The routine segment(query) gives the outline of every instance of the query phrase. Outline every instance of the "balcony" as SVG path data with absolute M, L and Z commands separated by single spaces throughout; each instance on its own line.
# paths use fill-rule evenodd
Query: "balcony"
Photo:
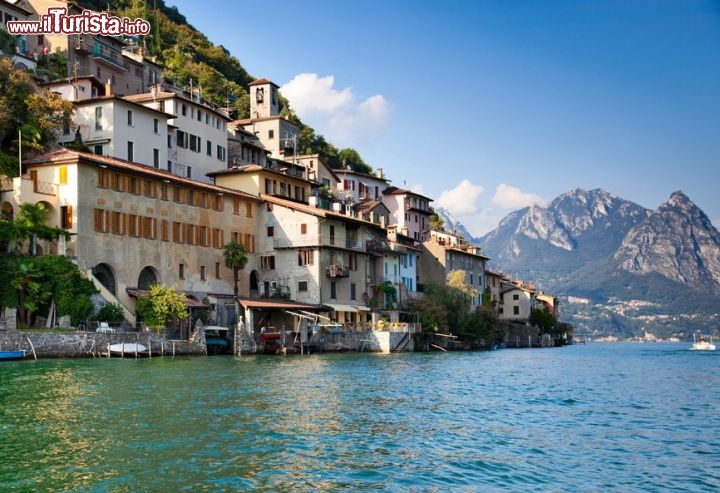
M 326 270 L 327 276 L 331 278 L 345 278 L 349 277 L 349 268 L 345 266 L 337 264 L 329 264 Z
M 124 63 L 121 59 L 122 55 L 117 51 L 97 43 L 92 48 L 92 55 L 96 60 L 104 62 L 117 69 L 125 71 L 128 70 Z

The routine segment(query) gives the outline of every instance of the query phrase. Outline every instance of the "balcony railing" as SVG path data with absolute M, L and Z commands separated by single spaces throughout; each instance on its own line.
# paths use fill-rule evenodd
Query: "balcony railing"
M 349 269 L 347 266 L 336 264 L 329 264 L 326 270 L 328 277 L 333 278 L 344 278 L 349 277 Z
M 56 196 L 57 192 L 57 186 L 53 183 L 35 180 L 34 182 L 34 192 L 40 194 Z

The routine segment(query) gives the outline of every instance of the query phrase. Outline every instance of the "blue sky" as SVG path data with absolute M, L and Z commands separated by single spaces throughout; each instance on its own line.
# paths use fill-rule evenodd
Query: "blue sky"
M 275 81 L 301 119 L 338 148 L 354 147 L 373 168 L 382 168 L 392 182 L 428 196 L 453 213 L 475 236 L 493 229 L 508 212 L 535 203 L 544 203 L 573 188 L 601 188 L 653 210 L 680 189 L 705 211 L 716 226 L 720 225 L 720 6 L 719 0 L 473 1 L 422 2 L 406 0 L 230 1 L 167 0 L 214 43 L 226 47 L 252 76 Z

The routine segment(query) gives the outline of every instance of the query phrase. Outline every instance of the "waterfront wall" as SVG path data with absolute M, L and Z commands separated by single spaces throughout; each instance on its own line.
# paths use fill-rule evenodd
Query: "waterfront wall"
M 99 356 L 106 353 L 110 344 L 123 343 L 140 343 L 149 348 L 153 355 L 199 355 L 206 354 L 205 339 L 197 341 L 171 340 L 154 333 L 102 333 L 78 331 L 74 332 L 56 331 L 5 331 L 0 333 L 0 349 L 9 351 L 16 350 L 26 350 L 29 357 L 33 356 L 33 348 L 37 358 L 74 358 Z

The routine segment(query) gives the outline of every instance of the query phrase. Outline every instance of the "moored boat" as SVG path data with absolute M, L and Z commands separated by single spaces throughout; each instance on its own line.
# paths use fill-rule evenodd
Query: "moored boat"
M 119 343 L 110 345 L 109 348 L 110 353 L 125 355 L 143 354 L 147 352 L 147 347 L 142 344 L 130 342 Z
M 690 350 L 703 351 L 716 351 L 716 345 L 711 341 L 702 336 L 698 339 L 694 337 L 694 342 L 690 349 Z
M 23 359 L 26 355 L 26 350 L 19 350 L 17 351 L 0 351 L 0 360 L 14 360 Z

